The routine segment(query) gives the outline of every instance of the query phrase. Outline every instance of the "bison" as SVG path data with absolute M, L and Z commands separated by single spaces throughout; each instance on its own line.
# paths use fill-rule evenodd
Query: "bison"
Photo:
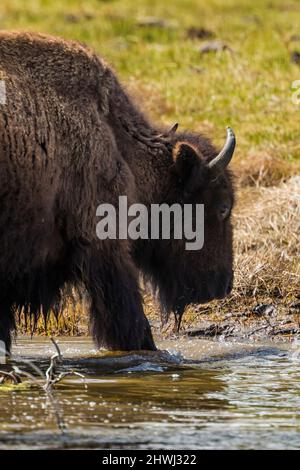
M 91 330 L 97 345 L 120 350 L 156 349 L 150 326 L 144 313 L 139 284 L 140 273 L 157 291 L 164 315 L 172 311 L 179 319 L 188 304 L 205 302 L 226 296 L 231 291 L 233 275 L 232 230 L 230 218 L 234 195 L 232 179 L 227 167 L 234 153 L 235 139 L 233 132 L 229 129 L 225 146 L 219 153 L 207 137 L 189 132 L 176 132 L 176 126 L 169 132 L 149 122 L 122 87 L 111 68 L 85 45 L 41 34 L 0 32 L 0 79 L 5 83 L 6 99 L 0 107 L 0 337 L 9 352 L 18 311 L 36 319 L 42 314 L 47 318 L 49 310 L 58 303 L 66 286 L 83 286 L 89 297 Z M 119 195 L 126 195 L 130 203 L 140 202 L 148 206 L 155 203 L 203 203 L 205 208 L 205 246 L 199 251 L 185 251 L 183 240 L 98 240 L 96 233 L 96 211 L 99 204 L 105 202 L 117 205 Z

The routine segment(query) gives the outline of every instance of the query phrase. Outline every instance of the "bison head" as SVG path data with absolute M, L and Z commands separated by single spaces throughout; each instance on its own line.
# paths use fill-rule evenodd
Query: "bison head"
M 175 134 L 176 127 L 172 130 L 170 139 L 173 162 L 164 186 L 163 202 L 170 204 L 204 204 L 204 243 L 202 249 L 195 251 L 186 250 L 186 239 L 153 240 L 139 250 L 138 261 L 146 277 L 156 289 L 164 312 L 163 318 L 167 318 L 169 312 L 174 311 L 179 326 L 181 317 L 186 306 L 193 303 L 205 303 L 213 299 L 221 299 L 231 292 L 233 280 L 233 259 L 231 213 L 234 201 L 234 192 L 230 173 L 227 169 L 235 148 L 235 136 L 231 129 L 227 128 L 227 139 L 222 151 L 218 154 L 208 139 L 192 134 Z

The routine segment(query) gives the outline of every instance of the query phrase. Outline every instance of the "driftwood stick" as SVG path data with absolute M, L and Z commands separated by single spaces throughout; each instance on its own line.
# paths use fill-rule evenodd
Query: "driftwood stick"
M 21 359 L 18 361 L 31 367 L 32 370 L 37 374 L 39 378 L 29 372 L 21 370 L 18 366 L 14 365 L 12 371 L 8 372 L 0 370 L 0 385 L 4 382 L 6 378 L 11 380 L 16 385 L 22 382 L 22 376 L 30 380 L 30 382 L 42 388 L 46 395 L 47 400 L 50 404 L 53 411 L 58 428 L 63 436 L 66 433 L 67 427 L 57 399 L 54 394 L 53 387 L 67 376 L 76 376 L 81 378 L 84 382 L 85 387 L 87 387 L 84 375 L 78 372 L 72 370 L 56 374 L 56 366 L 63 361 L 63 357 L 57 342 L 51 337 L 51 341 L 56 351 L 50 358 L 50 364 L 45 373 L 40 368 L 30 361 L 25 359 Z M 40 379 L 44 381 L 42 383 Z

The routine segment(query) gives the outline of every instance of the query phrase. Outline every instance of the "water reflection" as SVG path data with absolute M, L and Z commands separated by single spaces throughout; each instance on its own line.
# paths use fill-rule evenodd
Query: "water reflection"
M 94 351 L 91 343 L 88 339 L 61 341 L 61 348 L 65 358 L 62 370 L 73 369 L 86 375 L 86 388 L 78 377 L 68 378 L 57 386 L 55 397 L 67 429 L 66 435 L 62 435 L 58 430 L 54 412 L 41 389 L 20 386 L 12 389 L 0 388 L 0 448 L 50 447 L 143 448 L 191 449 L 207 448 L 300 448 L 300 381 L 299 356 L 283 347 L 232 344 L 228 343 L 223 344 L 206 341 L 183 339 L 176 343 L 162 343 L 162 348 L 175 349 L 176 353 L 121 354 L 101 353 Z M 38 338 L 30 342 L 26 339 L 20 340 L 15 348 L 16 357 L 30 358 L 45 371 L 53 349 L 47 340 Z

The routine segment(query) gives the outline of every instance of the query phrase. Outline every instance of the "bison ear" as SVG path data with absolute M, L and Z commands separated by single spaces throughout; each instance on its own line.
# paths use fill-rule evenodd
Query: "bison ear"
M 193 146 L 188 143 L 184 142 L 178 142 L 174 148 L 173 153 L 173 157 L 175 168 L 176 173 L 183 185 L 186 192 L 190 193 L 197 190 L 201 186 L 203 179 L 205 168 L 204 162 L 202 158 L 198 152 Z

